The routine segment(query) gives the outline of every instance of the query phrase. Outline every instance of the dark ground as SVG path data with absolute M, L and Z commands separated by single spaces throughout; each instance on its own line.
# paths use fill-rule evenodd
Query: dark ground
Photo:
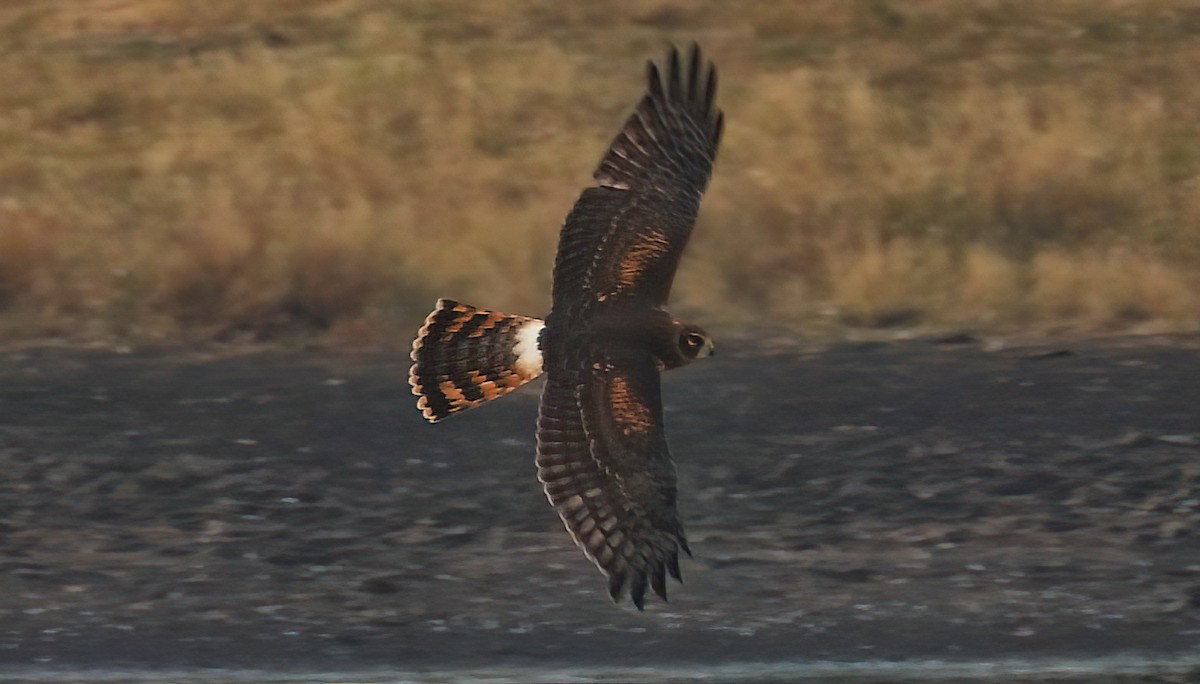
M 786 341 L 723 341 L 715 358 L 669 375 L 664 389 L 671 441 L 679 468 L 682 513 L 694 553 L 668 604 L 650 600 L 644 614 L 608 601 L 603 580 L 572 544 L 536 483 L 532 458 L 536 387 L 436 426 L 423 424 L 408 393 L 403 353 L 278 352 L 247 354 L 185 351 L 127 354 L 48 348 L 0 353 L 0 680 L 283 679 L 292 675 L 363 680 L 483 678 L 498 681 L 686 678 L 777 680 L 819 675 L 831 680 L 1198 681 L 1200 668 L 1200 337 L 1115 338 L 1016 347 L 923 340 L 808 348 Z

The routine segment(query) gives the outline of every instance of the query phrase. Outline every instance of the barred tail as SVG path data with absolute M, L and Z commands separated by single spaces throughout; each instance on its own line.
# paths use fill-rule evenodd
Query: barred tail
M 409 382 L 423 416 L 432 423 L 505 394 L 542 374 L 542 357 L 537 338 L 545 323 L 539 319 L 487 311 L 445 299 L 439 299 L 435 309 L 428 316 L 414 341 L 410 357 L 414 363 L 410 369 Z

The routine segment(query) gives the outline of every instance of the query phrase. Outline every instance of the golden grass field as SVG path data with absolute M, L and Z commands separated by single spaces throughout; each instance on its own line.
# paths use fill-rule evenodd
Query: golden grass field
M 533 316 L 546 311 L 557 228 L 641 89 L 645 59 L 661 57 L 667 43 L 699 41 L 719 66 L 727 125 L 722 152 L 675 290 L 674 309 L 711 326 L 780 325 L 816 333 L 852 326 L 1058 331 L 1189 328 L 1200 320 L 1200 7 L 1192 0 L 980 0 L 820 0 L 748 3 L 622 0 L 608 3 L 342 0 L 15 0 L 0 7 L 0 337 L 138 341 L 326 335 L 333 340 L 409 334 L 438 295 Z

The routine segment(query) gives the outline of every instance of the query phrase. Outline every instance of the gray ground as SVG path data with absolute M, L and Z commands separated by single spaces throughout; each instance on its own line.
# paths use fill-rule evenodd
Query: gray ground
M 481 678 L 499 681 L 684 677 L 792 679 L 806 674 L 841 681 L 950 678 L 1060 681 L 1197 681 L 1200 668 L 1200 339 L 1155 337 L 997 348 L 970 340 L 851 344 L 812 350 L 786 341 L 723 340 L 715 358 L 669 375 L 665 386 L 669 431 L 680 472 L 681 509 L 696 558 L 683 563 L 686 585 L 671 585 L 671 602 L 649 601 L 645 614 L 608 601 L 603 579 L 573 546 L 536 483 L 532 461 L 536 387 L 436 426 L 423 424 L 408 394 L 402 353 L 277 352 L 234 355 L 189 351 L 124 354 L 63 349 L 9 351 L 0 359 L 0 679 L 114 680 L 143 678 L 252 679 L 343 672 L 342 679 Z

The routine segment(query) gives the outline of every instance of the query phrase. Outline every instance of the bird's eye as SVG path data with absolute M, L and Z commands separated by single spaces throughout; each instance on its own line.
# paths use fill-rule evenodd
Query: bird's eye
M 712 355 L 713 343 L 704 332 L 692 329 L 694 330 L 683 331 L 678 338 L 678 343 L 680 351 L 688 360 L 694 360 Z
M 688 333 L 685 337 L 685 342 L 690 348 L 697 349 L 701 348 L 705 342 L 705 338 L 701 335 L 697 333 Z

